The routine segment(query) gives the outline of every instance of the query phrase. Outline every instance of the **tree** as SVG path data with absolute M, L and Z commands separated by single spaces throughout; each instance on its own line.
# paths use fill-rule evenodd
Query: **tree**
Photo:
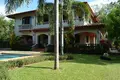
M 2 15 L 0 15 L 0 25 L 1 23 L 0 28 L 0 40 L 4 41 L 5 40 L 9 40 L 10 38 L 10 34 L 13 32 L 14 28 L 14 21 L 12 20 L 6 20 L 4 16 Z
M 54 69 L 59 69 L 59 0 L 55 0 L 55 45 L 56 43 L 55 48 L 55 53 L 56 51 L 55 58 L 55 62 Z
M 58 5 L 57 4 L 55 8 L 52 3 L 45 3 L 45 0 L 38 0 L 38 4 L 37 15 L 38 22 L 42 24 L 43 22 L 44 13 L 45 14 L 47 13 L 49 16 L 49 22 L 50 26 L 51 34 L 53 34 L 53 30 L 54 31 L 57 31 L 57 32 L 54 33 L 56 33 L 56 35 L 58 34 L 58 31 L 56 28 L 54 29 L 53 26 L 54 28 L 54 24 L 55 26 L 56 27 L 59 21 L 56 20 L 56 18 L 54 18 L 55 15 L 57 18 L 58 15 L 56 16 L 56 13 L 55 11 L 56 7 L 60 7 L 60 13 L 62 14 L 58 14 L 60 15 L 60 19 L 62 19 L 64 13 L 66 17 L 67 16 L 68 23 L 70 27 L 69 26 L 69 31 L 67 32 L 68 34 L 73 36 L 73 32 L 75 27 L 74 22 L 74 16 L 76 15 L 85 19 L 88 17 L 89 13 L 88 7 L 85 4 L 85 3 L 80 2 L 72 0 L 63 0 L 64 4 L 62 7 L 59 3 L 58 4 L 56 0 L 55 1 Z M 25 3 L 29 4 L 31 0 L 18 0 L 20 1 L 12 0 L 5 0 L 6 6 L 6 11 L 7 13 L 12 12 L 12 11 L 17 9 L 19 7 L 24 3 Z M 58 42 L 56 45 L 57 46 L 56 48 L 58 49 L 54 50 L 57 52 L 57 55 L 59 51 L 58 50 L 59 43 L 60 42 L 56 41 L 57 42 Z M 63 44 L 63 32 L 61 29 L 62 33 L 62 37 L 61 40 Z M 61 52 L 63 52 L 63 45 L 62 43 L 62 47 L 61 51 L 62 50 Z M 58 40 L 58 36 L 57 36 L 56 37 L 56 39 Z M 56 22 L 56 25 L 54 23 L 55 20 Z M 61 25 L 60 27 L 62 26 L 62 22 L 61 21 Z M 63 29 L 63 28 L 64 27 L 60 28 Z M 63 14 L 61 13 L 63 12 Z
M 59 69 L 59 1 L 57 0 L 55 0 L 55 5 L 54 9 L 55 15 L 55 37 L 56 35 L 55 44 L 56 44 L 55 51 L 56 52 L 55 59 L 55 64 L 54 68 L 57 69 Z M 5 0 L 6 6 L 6 13 L 12 12 L 12 11 L 17 9 L 19 7 L 24 3 L 25 3 L 29 4 L 31 0 Z M 45 0 L 38 0 L 39 4 L 38 5 L 38 17 L 39 15 L 38 20 L 39 22 L 41 16 L 41 20 L 43 20 L 44 15 L 43 17 L 45 10 L 46 12 L 45 5 Z
M 118 2 L 112 3 L 109 4 L 104 6 L 99 12 L 99 17 L 101 22 L 105 23 L 106 29 L 108 32 L 108 38 L 113 41 L 118 41 L 116 42 L 120 41 L 120 34 L 119 36 L 120 32 L 120 22 L 119 24 L 120 18 L 120 5 L 119 0 Z

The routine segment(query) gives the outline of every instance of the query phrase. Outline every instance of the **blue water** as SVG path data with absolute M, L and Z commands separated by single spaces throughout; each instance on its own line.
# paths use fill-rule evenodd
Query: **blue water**
M 6 59 L 15 58 L 26 56 L 30 56 L 29 55 L 21 54 L 0 54 L 0 60 Z

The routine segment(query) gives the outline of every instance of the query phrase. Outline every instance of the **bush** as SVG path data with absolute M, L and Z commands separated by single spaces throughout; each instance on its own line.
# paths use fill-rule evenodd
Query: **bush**
M 46 46 L 45 50 L 48 52 L 54 52 L 54 45 L 50 45 Z
M 12 45 L 12 50 L 16 50 L 25 51 L 31 51 L 32 49 L 33 48 L 29 45 L 17 43 Z
M 67 46 L 69 45 L 66 46 L 65 44 L 64 48 L 64 52 L 67 53 L 78 53 L 76 54 L 81 53 L 87 53 L 98 54 L 102 54 L 102 50 L 99 44 L 96 45 L 92 44 L 91 44 L 88 46 L 84 44 L 73 44 L 75 45 L 70 44 L 72 45 Z M 49 52 L 54 52 L 54 45 L 49 45 L 46 47 L 46 51 Z
M 16 34 L 12 33 L 10 39 L 10 46 L 12 50 L 17 50 L 24 51 L 28 51 L 32 50 L 32 44 L 26 44 L 23 42 L 22 42 L 20 37 L 15 35 Z
M 10 48 L 10 46 L 9 41 L 4 40 L 6 41 L 0 40 L 0 48 Z
M 8 68 L 21 67 L 25 65 L 39 62 L 49 60 L 54 60 L 54 56 L 50 55 L 48 56 L 44 55 L 46 56 L 39 56 L 31 57 L 23 59 L 10 61 L 3 63 L 2 64 L 6 65 Z M 68 55 L 60 56 L 60 60 L 70 60 L 74 58 L 72 57 L 74 56 L 70 55 L 66 54 Z
M 8 72 L 8 70 L 4 65 L 0 65 L 0 80 L 10 80 Z

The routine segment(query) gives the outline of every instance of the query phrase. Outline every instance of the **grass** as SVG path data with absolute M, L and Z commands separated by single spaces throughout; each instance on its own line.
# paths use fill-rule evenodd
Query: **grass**
M 53 70 L 54 61 L 46 61 L 33 64 L 25 66 L 21 68 L 17 68 L 13 70 L 9 70 L 10 75 L 11 79 L 12 80 L 120 80 L 120 56 L 112 56 L 112 61 L 107 61 L 101 60 L 99 59 L 100 55 L 88 55 L 80 54 L 76 54 L 72 56 L 74 56 L 74 60 L 68 61 L 61 61 L 60 64 L 60 70 Z

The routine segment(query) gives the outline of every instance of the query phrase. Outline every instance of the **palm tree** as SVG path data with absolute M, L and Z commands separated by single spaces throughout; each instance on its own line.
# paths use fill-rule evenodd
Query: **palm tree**
M 55 45 L 56 43 L 55 50 L 56 53 L 55 58 L 55 62 L 54 69 L 59 69 L 59 0 L 55 0 L 55 4 L 54 8 L 55 12 L 54 10 L 55 14 L 55 38 L 56 36 L 55 41 Z M 6 13 L 8 13 L 12 12 L 22 5 L 22 4 L 26 3 L 29 4 L 31 0 L 5 0 L 6 8 Z M 39 22 L 41 18 L 41 20 L 44 18 L 42 18 L 45 12 L 46 11 L 48 10 L 45 9 L 45 0 L 38 0 L 39 4 L 38 5 L 38 12 L 37 10 L 38 14 L 38 20 Z M 49 7 L 46 6 L 48 9 Z M 52 19 L 51 23 L 53 21 Z M 47 5 L 50 6 L 52 5 Z M 51 11 L 53 12 L 52 9 Z
M 59 23 L 58 18 L 59 18 L 58 15 L 59 14 L 60 18 L 60 30 L 61 38 L 60 36 L 61 41 L 60 39 L 61 43 L 61 54 L 63 54 L 64 44 L 63 45 L 64 41 L 64 34 L 63 36 L 64 32 L 64 29 L 62 24 L 63 20 L 63 13 L 66 17 L 67 16 L 68 23 L 70 27 L 69 26 L 69 31 L 66 33 L 73 35 L 74 29 L 75 28 L 74 21 L 74 16 L 76 15 L 80 17 L 83 17 L 84 19 L 88 19 L 89 13 L 88 7 L 85 4 L 85 3 L 72 0 L 61 0 L 61 2 L 60 6 L 57 5 L 59 5 L 59 1 L 57 0 L 55 0 L 55 6 L 53 6 L 53 3 L 45 3 L 45 0 L 38 0 L 37 18 L 39 23 L 43 23 L 43 20 L 44 14 L 48 14 L 49 19 L 50 31 L 52 35 L 54 30 L 55 32 L 55 36 L 56 36 L 55 40 L 56 44 L 55 42 L 56 45 L 55 50 L 56 53 L 55 58 L 56 56 L 55 61 L 55 67 L 53 68 L 58 69 L 56 68 L 60 66 L 56 66 L 59 65 L 59 38 L 58 34 L 59 32 L 58 28 L 59 24 L 58 21 Z M 8 13 L 12 12 L 22 5 L 22 4 L 26 3 L 28 4 L 33 0 L 5 0 L 6 8 L 6 13 Z M 58 7 L 60 10 L 59 12 Z M 55 29 L 54 27 L 55 25 Z M 68 38 L 67 40 L 69 40 Z M 59 13 L 60 12 L 60 15 Z M 52 14 L 49 14 L 50 13 Z
M 74 36 L 73 32 L 74 34 L 75 24 L 74 22 L 76 21 L 74 21 L 75 17 L 75 15 L 84 19 L 84 20 L 88 20 L 88 19 L 90 16 L 90 12 L 88 6 L 87 7 L 85 3 L 73 0 L 60 0 L 61 4 L 60 5 L 61 9 L 60 7 L 60 45 L 61 49 L 60 47 L 61 50 L 60 51 L 62 56 L 64 54 L 64 28 L 62 24 L 64 23 L 62 23 L 63 21 L 63 15 L 67 16 L 68 23 L 70 27 L 69 28 L 68 33 L 67 31 L 65 37 L 68 37 L 66 38 L 65 39 L 68 44 L 70 44 L 70 40 L 71 41 L 69 36 L 72 35 L 70 36 Z
M 56 22 L 55 27 L 55 52 L 56 52 L 55 56 L 55 60 L 54 69 L 59 69 L 59 0 L 55 0 L 54 4 L 55 2 L 55 24 Z

